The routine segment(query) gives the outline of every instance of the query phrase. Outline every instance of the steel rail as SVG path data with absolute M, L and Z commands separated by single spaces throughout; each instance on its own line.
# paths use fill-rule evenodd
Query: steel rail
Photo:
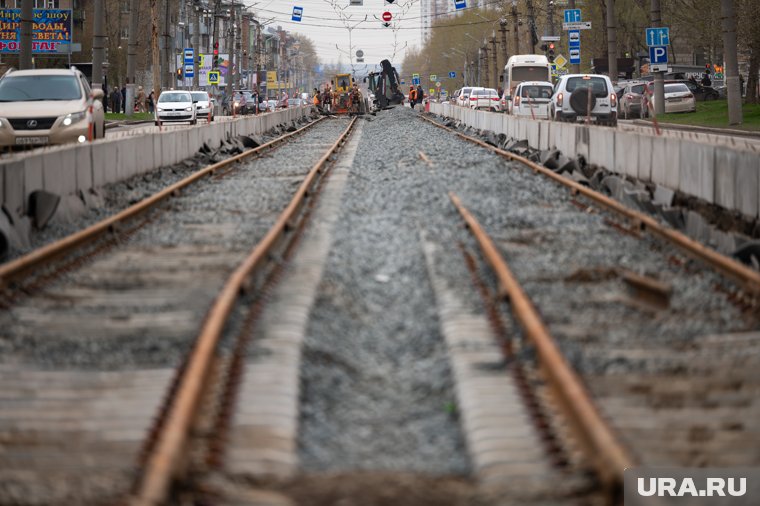
M 55 258 L 68 253 L 80 245 L 90 242 L 107 233 L 117 228 L 118 224 L 128 221 L 154 207 L 163 201 L 175 195 L 182 189 L 192 184 L 207 175 L 214 175 L 218 170 L 283 142 L 294 136 L 304 132 L 325 118 L 321 117 L 305 126 L 252 149 L 208 166 L 155 194 L 121 211 L 78 232 L 74 233 L 59 240 L 32 251 L 25 255 L 4 264 L 0 265 L 0 289 L 9 286 L 12 281 L 21 277 L 29 271 L 46 263 Z
M 608 209 L 622 215 L 636 223 L 642 229 L 649 229 L 656 235 L 674 244 L 690 255 L 707 263 L 723 274 L 733 279 L 747 292 L 756 297 L 760 296 L 760 273 L 690 238 L 678 231 L 662 225 L 654 218 L 638 211 L 631 209 L 609 197 L 576 182 L 568 179 L 524 157 L 499 148 L 451 129 L 423 116 L 418 117 L 438 127 L 455 134 L 461 138 L 490 150 L 501 156 L 511 160 L 517 161 L 569 188 L 573 191 L 581 194 Z
M 292 221 L 311 189 L 329 158 L 346 139 L 357 121 L 355 117 L 338 139 L 311 169 L 299 187 L 291 201 L 264 237 L 229 277 L 210 310 L 198 337 L 169 409 L 166 420 L 159 433 L 153 450 L 148 456 L 131 503 L 134 506 L 155 506 L 165 502 L 176 474 L 195 411 L 202 394 L 216 347 L 220 339 L 227 319 L 241 291 L 252 272 L 263 263 L 269 252 L 292 225 Z
M 493 242 L 474 217 L 462 204 L 459 198 L 450 191 L 449 196 L 479 245 L 485 259 L 497 276 L 499 287 L 499 296 L 508 301 L 516 319 L 534 346 L 546 376 L 581 440 L 583 450 L 603 483 L 613 496 L 619 496 L 623 486 L 623 471 L 635 463 L 625 448 L 618 440 L 610 426 L 602 417 L 580 379 L 563 356 L 535 307 L 515 277 Z

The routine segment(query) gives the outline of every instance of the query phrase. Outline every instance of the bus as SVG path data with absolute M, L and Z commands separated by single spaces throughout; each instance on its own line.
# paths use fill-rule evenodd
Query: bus
M 502 100 L 505 107 L 503 110 L 508 111 L 508 102 L 511 98 L 517 85 L 522 82 L 531 81 L 537 81 L 552 82 L 551 75 L 551 67 L 546 56 L 532 54 L 530 55 L 517 55 L 511 56 L 505 66 L 503 79 L 504 85 L 504 96 Z

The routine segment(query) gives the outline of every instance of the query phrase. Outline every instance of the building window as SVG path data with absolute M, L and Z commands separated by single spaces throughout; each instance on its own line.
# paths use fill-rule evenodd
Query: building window
M 123 40 L 128 40 L 129 38 L 129 28 L 126 26 L 122 26 L 120 32 L 120 38 Z
M 34 0 L 34 9 L 56 9 L 60 8 L 60 0 Z M 21 9 L 22 0 L 15 0 L 15 8 Z M 10 4 L 9 0 L 4 3 Z
M 129 1 L 127 0 L 122 0 L 121 3 L 121 12 L 124 13 L 129 13 L 130 9 L 129 8 Z

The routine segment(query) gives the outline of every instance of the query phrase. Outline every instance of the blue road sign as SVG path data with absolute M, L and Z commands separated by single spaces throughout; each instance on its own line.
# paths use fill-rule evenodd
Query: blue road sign
M 194 67 L 192 62 L 190 63 L 185 63 L 184 68 L 184 77 L 189 78 L 193 78 L 194 76 Z
M 567 23 L 579 22 L 582 21 L 581 16 L 581 9 L 565 9 L 564 12 L 564 22 Z
M 183 54 L 184 52 L 184 63 L 187 64 L 193 64 L 194 56 L 194 50 L 191 48 L 185 48 Z
M 576 48 L 569 48 L 569 60 L 571 64 L 580 64 L 581 62 L 580 48 L 578 47 Z
M 650 63 L 655 64 L 668 63 L 667 46 L 650 46 L 649 51 Z
M 449 71 L 449 78 L 456 78 L 456 73 L 455 71 L 451 71 L 450 73 Z
M 455 0 L 455 6 L 456 10 L 458 10 L 466 8 L 466 0 Z
M 580 48 L 580 30 L 568 30 L 568 48 Z
M 295 6 L 293 7 L 292 16 L 292 21 L 300 22 L 302 19 L 303 9 L 304 8 Z
M 646 28 L 646 42 L 648 46 L 665 46 L 669 45 L 669 28 L 665 27 L 661 27 L 657 28 Z
M 419 86 L 421 83 L 421 81 L 419 77 L 414 77 L 412 80 L 412 84 L 416 86 Z

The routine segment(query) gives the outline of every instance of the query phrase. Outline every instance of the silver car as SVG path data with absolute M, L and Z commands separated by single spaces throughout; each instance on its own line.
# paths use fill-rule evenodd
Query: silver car
M 35 146 L 73 142 L 84 142 L 91 138 L 102 138 L 105 133 L 105 117 L 102 101 L 104 94 L 103 89 L 92 89 L 80 70 L 72 69 L 44 69 L 9 71 L 0 79 L 0 146 Z

